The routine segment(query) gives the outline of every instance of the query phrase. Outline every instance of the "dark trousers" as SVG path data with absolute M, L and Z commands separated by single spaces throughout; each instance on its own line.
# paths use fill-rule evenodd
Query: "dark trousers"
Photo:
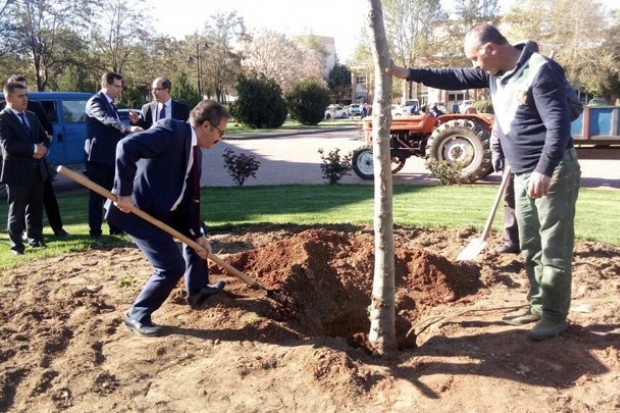
M 90 191 L 88 209 L 88 219 L 91 236 L 98 236 L 102 235 L 103 212 L 103 206 L 106 199 L 102 196 L 93 191 Z M 104 165 L 91 162 L 86 163 L 88 176 L 90 180 L 108 190 L 112 190 L 115 170 L 113 166 Z M 108 223 L 111 234 L 122 232 L 113 225 Z
M 121 212 L 115 206 L 109 205 L 108 221 L 114 223 L 119 228 L 131 235 L 133 240 L 154 267 L 154 271 L 138 296 L 128 314 L 132 318 L 144 323 L 151 323 L 151 314 L 161 307 L 177 284 L 180 278 L 184 276 L 187 296 L 196 294 L 209 283 L 209 276 L 207 263 L 195 253 L 193 249 L 184 244 L 181 252 L 172 236 L 135 215 Z M 183 213 L 176 215 L 172 213 L 166 217 L 159 217 L 162 221 L 181 232 L 187 221 Z
M 52 183 L 53 177 L 48 173 L 48 177 L 45 181 L 43 187 L 43 203 L 48 220 L 50 226 L 55 234 L 57 234 L 63 230 L 63 225 L 60 213 L 57 199 L 55 195 Z
M 517 219 L 516 220 L 515 203 L 514 178 L 514 174 L 510 173 L 505 191 L 503 195 L 504 204 L 503 219 L 503 235 L 504 243 L 507 245 L 519 247 L 519 235 Z
M 22 235 L 25 227 L 29 242 L 43 240 L 43 228 L 42 224 L 43 206 L 43 181 L 38 170 L 28 171 L 34 176 L 29 184 L 6 184 L 7 193 L 8 215 L 7 225 L 10 241 L 10 246 L 11 250 L 22 252 L 24 251 L 24 245 L 22 239 Z

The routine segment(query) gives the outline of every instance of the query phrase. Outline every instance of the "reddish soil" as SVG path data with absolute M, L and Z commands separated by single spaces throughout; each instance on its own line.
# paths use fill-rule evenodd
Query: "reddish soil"
M 517 327 L 501 324 L 502 315 L 524 309 L 527 286 L 520 256 L 493 253 L 501 240 L 492 237 L 489 247 L 474 263 L 453 261 L 475 233 L 471 231 L 437 231 L 399 228 L 395 230 L 396 322 L 399 351 L 388 359 L 375 356 L 366 336 L 370 327 L 368 316 L 374 269 L 373 230 L 348 227 L 316 228 L 265 227 L 211 236 L 215 253 L 277 294 L 255 290 L 211 264 L 212 280 L 227 280 L 225 292 L 214 297 L 201 310 L 194 311 L 184 304 L 182 284 L 153 318 L 166 329 L 164 338 L 142 338 L 123 328 L 122 318 L 152 270 L 140 252 L 131 247 L 89 251 L 52 258 L 10 271 L 0 278 L 0 411 L 18 412 L 278 412 L 466 412 L 612 412 L 620 410 L 620 248 L 580 241 L 576 246 L 570 326 L 562 336 L 543 342 L 531 342 L 526 336 L 529 326 Z

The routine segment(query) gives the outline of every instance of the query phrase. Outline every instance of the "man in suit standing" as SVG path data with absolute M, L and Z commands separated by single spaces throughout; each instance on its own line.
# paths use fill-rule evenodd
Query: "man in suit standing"
M 64 238 L 69 235 L 64 229 L 57 199 L 53 187 L 53 175 L 48 173 L 48 176 L 44 183 L 43 198 L 43 203 L 48 219 L 48 221 L 56 237 Z M 26 110 L 32 112 L 36 115 L 45 131 L 52 142 L 54 132 L 53 127 L 42 105 L 38 102 L 29 100 L 27 106 Z M 12 83 L 14 82 L 22 84 L 27 89 L 27 81 L 25 77 L 20 75 L 13 75 L 8 79 L 7 83 Z M 6 106 L 6 101 L 0 101 L 0 111 Z M 46 170 L 48 169 L 47 161 L 43 158 Z
M 86 168 L 90 180 L 109 190 L 113 186 L 116 145 L 127 133 L 142 131 L 139 126 L 127 126 L 120 121 L 117 110 L 114 103 L 114 99 L 119 98 L 122 93 L 122 76 L 113 72 L 108 72 L 103 75 L 101 82 L 102 89 L 88 100 L 85 108 L 87 133 L 85 145 L 85 149 L 87 156 Z M 91 238 L 99 238 L 102 234 L 103 208 L 105 198 L 90 190 L 89 203 L 89 225 Z M 109 223 L 110 235 L 117 235 L 123 233 Z
M 24 255 L 24 246 L 22 237 L 25 219 L 28 242 L 33 247 L 45 247 L 42 230 L 43 198 L 43 184 L 48 175 L 43 158 L 47 153 L 50 146 L 50 141 L 39 121 L 34 113 L 26 111 L 28 101 L 27 90 L 21 83 L 7 83 L 4 87 L 4 93 L 7 104 L 6 108 L 0 112 L 0 143 L 3 155 L 0 182 L 5 183 L 7 188 L 8 218 L 7 224 L 10 241 L 10 247 L 14 255 Z
M 118 145 L 116 155 L 116 171 L 112 193 L 117 194 L 117 203 L 108 203 L 107 220 L 129 234 L 153 266 L 154 271 L 125 318 L 125 326 L 140 335 L 152 336 L 161 334 L 161 328 L 153 324 L 151 316 L 165 301 L 179 280 L 184 275 L 188 304 L 194 308 L 200 306 L 206 299 L 224 288 L 224 281 L 209 287 L 208 267 L 205 261 L 211 252 L 211 247 L 206 237 L 207 229 L 200 217 L 200 180 L 202 159 L 200 148 L 210 148 L 221 139 L 227 126 L 228 113 L 224 107 L 212 100 L 204 100 L 193 109 L 188 121 L 165 119 L 146 131 L 126 137 Z M 204 250 L 197 252 L 184 244 L 183 253 L 178 249 L 172 236 L 129 212 L 132 204 L 189 237 L 193 238 Z
M 150 128 L 154 123 L 162 119 L 169 118 L 185 121 L 189 118 L 189 111 L 188 106 L 184 103 L 171 98 L 171 93 L 172 83 L 168 78 L 160 77 L 153 81 L 151 90 L 153 98 L 152 102 L 146 104 L 142 106 L 141 115 L 129 110 L 130 123 L 146 129 Z

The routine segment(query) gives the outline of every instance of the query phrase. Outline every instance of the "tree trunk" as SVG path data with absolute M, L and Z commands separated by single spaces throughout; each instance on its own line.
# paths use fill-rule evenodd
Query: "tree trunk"
M 370 8 L 368 19 L 371 36 L 371 46 L 375 69 L 375 84 L 372 120 L 375 187 L 374 196 L 375 213 L 374 218 L 375 252 L 375 263 L 372 294 L 370 308 L 370 325 L 369 340 L 377 354 L 386 356 L 396 351 L 395 322 L 395 298 L 392 185 L 390 142 L 392 77 L 384 71 L 391 63 L 386 37 L 380 0 L 368 0 Z

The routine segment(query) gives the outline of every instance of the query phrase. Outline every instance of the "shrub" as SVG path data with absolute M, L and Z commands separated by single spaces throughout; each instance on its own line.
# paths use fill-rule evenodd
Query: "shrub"
M 315 79 L 306 79 L 295 86 L 291 92 L 286 97 L 288 109 L 292 119 L 298 120 L 302 125 L 317 125 L 324 117 L 325 109 L 328 105 L 330 100 L 330 95 L 329 90 L 321 85 Z
M 432 158 L 426 161 L 426 166 L 432 174 L 440 180 L 440 185 L 445 185 L 458 184 L 462 183 L 461 172 L 465 165 L 465 162 L 461 161 L 453 162 Z
M 480 100 L 482 101 L 477 101 L 472 104 L 472 106 L 476 109 L 478 113 L 485 113 L 494 114 L 494 111 L 493 106 L 491 100 Z
M 256 178 L 256 172 L 260 166 L 260 163 L 254 155 L 235 154 L 233 150 L 229 148 L 226 148 L 223 154 L 224 161 L 224 165 L 228 173 L 239 186 L 242 186 L 245 181 L 250 177 Z
M 236 120 L 252 128 L 280 128 L 286 119 L 287 113 L 286 103 L 282 95 L 282 91 L 279 85 L 273 80 L 262 75 L 251 77 L 240 76 L 237 86 L 238 98 L 234 105 L 232 114 Z
M 331 185 L 337 185 L 344 175 L 349 175 L 352 168 L 351 161 L 352 154 L 340 155 L 340 149 L 337 148 L 331 151 L 325 156 L 324 151 L 321 147 L 318 151 L 322 160 L 321 168 L 323 177 Z

